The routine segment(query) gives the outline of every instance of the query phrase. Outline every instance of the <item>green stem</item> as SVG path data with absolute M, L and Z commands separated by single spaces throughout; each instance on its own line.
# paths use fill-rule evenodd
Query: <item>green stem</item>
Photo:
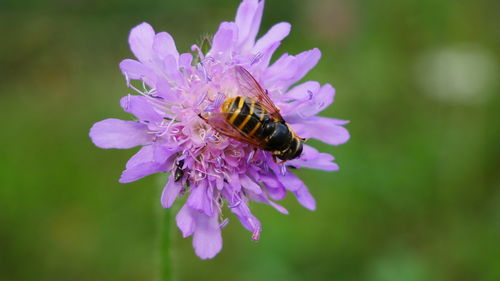
M 160 281 L 173 281 L 172 266 L 171 231 L 171 226 L 173 222 L 172 209 L 161 209 L 161 220 L 160 255 Z

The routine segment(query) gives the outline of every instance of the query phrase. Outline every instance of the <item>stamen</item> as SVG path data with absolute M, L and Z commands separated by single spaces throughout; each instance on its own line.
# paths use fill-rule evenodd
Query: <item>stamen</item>
M 128 111 L 130 104 L 131 95 L 129 94 L 128 93 L 127 98 L 125 105 L 125 111 Z
M 203 62 L 200 62 L 201 68 L 202 66 L 203 73 L 205 77 L 205 80 L 207 83 L 211 81 L 211 78 L 208 73 Z
M 250 63 L 250 65 L 254 65 L 255 63 L 259 62 L 263 55 L 263 53 L 259 52 L 252 58 L 252 59 Z
M 152 89 L 148 90 L 145 83 L 144 79 L 141 79 L 142 83 L 142 86 L 145 92 L 150 93 L 150 91 L 154 90 Z
M 225 98 L 225 94 L 221 92 L 218 92 L 218 93 L 215 100 L 215 104 L 214 104 L 216 108 L 220 107 L 220 104 L 221 106 Z
M 253 232 L 251 239 L 254 241 L 259 241 L 260 237 L 261 228 L 260 227 L 256 227 L 254 231 Z
M 195 44 L 191 46 L 191 51 L 197 51 L 197 52 L 201 61 L 202 60 L 204 59 L 203 51 L 202 53 L 201 49 Z
M 124 73 L 126 81 L 126 86 L 129 87 L 130 85 L 130 80 L 127 73 L 126 72 Z
M 223 161 L 221 156 L 217 156 L 216 159 L 217 163 L 217 167 L 220 168 L 222 168 Z
M 225 219 L 220 223 L 219 228 L 223 229 L 221 228 L 223 228 L 229 223 L 229 219 L 227 218 Z
M 217 141 L 217 138 L 215 136 L 211 135 L 212 136 L 207 136 L 205 139 L 206 141 L 215 142 Z
M 313 96 L 313 92 L 311 90 L 307 90 L 308 95 L 309 93 L 308 99 L 311 100 L 312 100 Z
M 219 178 L 220 178 L 222 177 L 216 174 L 209 173 L 209 172 L 198 169 L 196 169 L 196 172 L 199 172 L 200 175 L 203 175 L 203 178 L 200 179 L 204 179 L 208 176 Z M 201 160 L 200 164 L 204 165 L 203 160 L 202 162 Z M 205 168 L 204 166 L 202 167 Z
M 213 63 L 214 61 L 215 63 L 215 59 L 213 57 L 209 56 L 208 56 L 202 60 L 205 62 L 205 61 L 209 61 Z
M 208 91 L 205 91 L 200 98 L 195 104 L 194 106 L 197 107 L 203 103 L 206 98 L 208 94 Z
M 149 97 L 149 95 L 143 92 L 138 89 L 131 83 L 130 84 L 129 82 L 128 87 L 131 89 L 135 91 L 141 95 L 148 97 Z
M 286 165 L 282 164 L 280 167 L 281 169 L 281 173 L 284 177 L 285 176 L 287 172 L 287 169 Z
M 175 118 L 178 116 L 174 116 L 170 122 L 168 124 L 164 131 L 159 135 L 157 136 L 160 137 L 166 134 L 169 130 L 171 126 L 176 120 Z
M 206 106 L 204 109 L 205 112 L 212 112 L 219 108 L 222 104 L 225 98 L 225 94 L 218 92 L 218 93 L 214 102 Z
M 239 200 L 234 203 L 228 206 L 228 208 L 232 208 L 230 209 L 238 207 L 242 202 L 242 200 Z

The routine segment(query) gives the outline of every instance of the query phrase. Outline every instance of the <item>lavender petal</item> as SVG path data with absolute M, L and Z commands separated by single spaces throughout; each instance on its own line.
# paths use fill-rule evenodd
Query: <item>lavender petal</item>
M 349 138 L 349 134 L 347 130 L 341 126 L 337 125 L 336 120 L 326 117 L 313 116 L 306 119 L 300 121 L 300 123 L 293 123 L 292 126 L 295 131 L 300 137 L 305 138 L 314 138 L 326 143 L 333 145 L 339 145 L 345 143 Z
M 152 48 L 155 35 L 155 31 L 149 24 L 144 22 L 138 25 L 131 30 L 129 37 L 129 44 L 134 55 L 142 62 L 148 62 L 153 56 L 153 52 Z
M 193 238 L 193 246 L 197 255 L 202 259 L 209 259 L 214 257 L 222 248 L 222 238 L 217 215 L 209 216 L 203 213 L 196 212 L 194 215 L 195 221 L 196 226 L 195 227 Z
M 172 206 L 178 196 L 180 191 L 182 187 L 182 183 L 180 182 L 181 181 L 177 182 L 173 179 L 172 173 L 169 178 L 167 183 L 164 188 L 161 197 L 161 201 L 162 205 L 164 208 L 168 208 Z
M 145 145 L 151 143 L 152 139 L 150 135 L 147 134 L 147 126 L 141 123 L 132 121 L 125 121 L 123 120 L 110 118 L 101 121 L 94 124 L 89 133 L 90 137 L 96 146 L 107 149 L 111 148 L 122 149 L 126 149 L 141 145 Z
M 285 38 L 289 34 L 291 27 L 290 23 L 282 22 L 275 25 L 263 36 L 256 42 L 254 47 L 253 48 L 253 52 L 256 53 L 260 52 L 268 48 L 274 44 L 274 43 L 279 42 Z

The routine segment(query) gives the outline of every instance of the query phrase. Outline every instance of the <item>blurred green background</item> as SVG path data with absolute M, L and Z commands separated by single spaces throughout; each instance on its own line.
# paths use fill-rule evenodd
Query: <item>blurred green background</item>
M 334 154 L 342 170 L 334 173 L 306 170 L 298 172 L 318 201 L 315 213 L 305 210 L 289 195 L 284 203 L 291 215 L 285 216 L 264 205 L 253 203 L 252 208 L 264 224 L 261 242 L 252 243 L 248 232 L 231 216 L 231 223 L 223 230 L 224 248 L 214 260 L 202 261 L 195 256 L 189 239 L 182 239 L 178 230 L 174 231 L 174 267 L 177 280 L 331 280 L 402 281 L 437 280 L 500 280 L 500 155 L 499 92 L 500 2 L 491 0 L 465 1 L 460 0 L 354 1 L 345 0 L 281 1 L 271 0 L 266 3 L 261 33 L 280 20 L 292 23 L 292 32 L 277 53 L 295 53 L 315 47 L 322 49 L 323 57 L 319 64 L 306 78 L 331 83 L 338 89 L 335 104 L 322 114 L 350 120 L 351 141 L 335 148 L 313 142 L 319 149 Z M 222 20 L 233 20 L 239 1 L 207 0 L 88 1 L 80 0 L 25 1 L 1 0 L 0 5 L 0 114 L 2 122 L 0 154 L 0 280 L 122 280 L 157 280 L 159 259 L 160 177 L 154 176 L 122 186 L 117 180 L 132 150 L 102 150 L 94 147 L 87 135 L 93 122 L 110 117 L 130 119 L 120 108 L 118 99 L 129 92 L 118 67 L 120 60 L 133 57 L 126 42 L 130 28 L 143 21 L 151 23 L 157 31 L 168 31 L 174 36 L 179 50 L 185 51 L 205 34 L 214 32 Z

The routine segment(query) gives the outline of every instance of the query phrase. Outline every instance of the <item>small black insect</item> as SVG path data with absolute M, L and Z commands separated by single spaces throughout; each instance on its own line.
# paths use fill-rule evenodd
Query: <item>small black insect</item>
M 176 164 L 176 169 L 174 173 L 174 181 L 177 182 L 182 179 L 182 178 L 184 174 L 183 168 L 182 170 L 184 164 L 184 160 L 179 160 Z

